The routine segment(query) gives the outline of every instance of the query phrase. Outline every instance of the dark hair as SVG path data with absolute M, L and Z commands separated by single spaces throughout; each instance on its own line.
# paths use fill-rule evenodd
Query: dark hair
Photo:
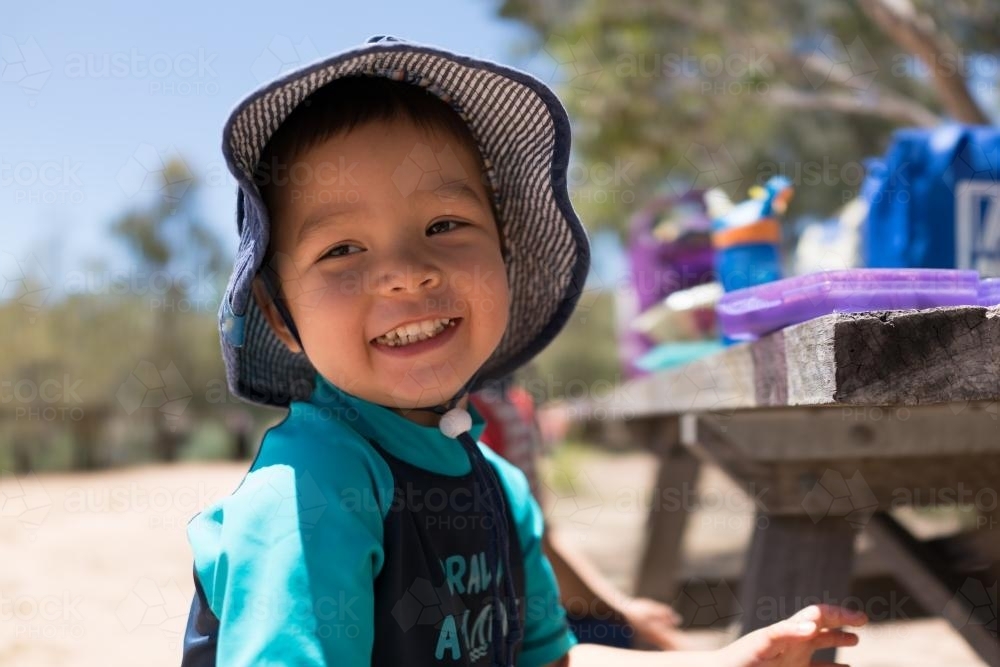
M 278 165 L 291 165 L 299 155 L 329 139 L 372 121 L 409 120 L 422 130 L 442 130 L 452 135 L 476 156 L 491 208 L 501 234 L 501 247 L 504 247 L 503 236 L 497 216 L 491 186 L 485 179 L 482 157 L 477 143 L 468 126 L 451 106 L 422 87 L 382 77 L 364 76 L 350 76 L 339 79 L 316 90 L 295 107 L 270 138 L 263 149 L 253 177 L 274 225 L 278 192 L 270 176 Z M 270 242 L 264 261 L 266 267 L 273 254 Z

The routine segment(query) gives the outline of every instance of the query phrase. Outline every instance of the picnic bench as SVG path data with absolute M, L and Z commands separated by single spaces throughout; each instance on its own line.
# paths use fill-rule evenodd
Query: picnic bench
M 924 310 L 829 315 L 783 329 L 754 342 L 735 345 L 691 363 L 632 380 L 620 386 L 613 399 L 600 405 L 605 414 L 627 419 L 661 460 L 653 497 L 692 488 L 702 461 L 715 463 L 755 501 L 756 519 L 738 594 L 741 634 L 770 624 L 817 600 L 837 603 L 848 598 L 857 536 L 864 531 L 899 583 L 925 610 L 943 616 L 989 666 L 1000 666 L 997 638 L 997 579 L 1000 533 L 997 488 L 1000 477 L 1000 308 L 956 307 Z M 653 502 L 636 591 L 668 600 L 675 588 L 687 511 L 663 511 Z M 979 513 L 975 530 L 932 540 L 919 540 L 889 512 L 902 506 L 941 507 L 950 502 L 974 504 Z M 900 618 L 884 603 L 867 610 L 873 622 Z M 819 659 L 834 660 L 834 649 L 816 654 Z

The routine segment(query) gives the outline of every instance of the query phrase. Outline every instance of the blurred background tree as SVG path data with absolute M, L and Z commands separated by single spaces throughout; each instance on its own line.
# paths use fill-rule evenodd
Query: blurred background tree
M 859 182 L 852 168 L 865 156 L 880 153 L 894 128 L 911 125 L 932 126 L 947 118 L 974 124 L 988 123 L 1000 113 L 995 96 L 986 110 L 969 87 L 977 59 L 988 59 L 978 71 L 996 80 L 996 53 L 1000 48 L 1000 3 L 977 0 L 911 4 L 910 0 L 861 0 L 833 3 L 810 0 L 751 3 L 711 0 L 689 3 L 672 0 L 503 0 L 498 13 L 527 25 L 534 37 L 522 47 L 523 55 L 544 51 L 560 66 L 556 80 L 574 123 L 575 158 L 591 170 L 596 165 L 630 164 L 637 202 L 664 188 L 722 186 L 735 195 L 777 173 L 802 169 L 805 162 L 828 163 L 834 173 L 815 187 L 798 187 L 792 211 L 830 213 L 855 193 Z M 587 195 L 606 186 L 585 178 L 575 201 L 591 229 L 608 227 L 623 232 L 629 211 L 613 198 Z
M 143 340 L 140 366 L 132 373 L 147 387 L 159 380 L 163 381 L 166 400 L 154 422 L 154 450 L 159 461 L 177 460 L 180 445 L 190 432 L 192 417 L 204 416 L 206 406 L 204 391 L 190 391 L 190 381 L 203 387 L 204 369 L 221 371 L 220 360 L 213 364 L 203 353 L 213 348 L 217 336 L 214 317 L 185 317 L 189 313 L 200 311 L 206 294 L 215 295 L 220 284 L 218 276 L 227 269 L 227 259 L 218 240 L 198 215 L 196 194 L 198 182 L 183 160 L 175 158 L 167 162 L 159 175 L 158 197 L 126 212 L 112 227 L 112 234 L 128 248 L 134 262 L 134 275 L 141 277 L 136 283 L 144 288 L 142 298 L 149 310 L 151 329 Z M 217 305 L 213 299 L 207 313 L 213 316 Z
M 229 417 L 223 367 L 219 351 L 216 315 L 229 261 L 219 241 L 198 214 L 198 181 L 178 156 L 159 173 L 151 173 L 153 195 L 126 209 L 111 226 L 112 237 L 123 245 L 131 261 L 110 266 L 105 260 L 66 274 L 61 294 L 38 307 L 28 298 L 47 282 L 44 276 L 24 276 L 23 298 L 0 304 L 0 328 L 8 333 L 7 343 L 20 354 L 0 357 L 1 377 L 17 379 L 6 385 L 0 423 L 0 467 L 20 471 L 59 468 L 93 469 L 115 464 L 148 460 L 174 461 L 205 428 L 213 429 L 220 442 L 210 449 L 218 456 L 227 454 L 222 422 Z

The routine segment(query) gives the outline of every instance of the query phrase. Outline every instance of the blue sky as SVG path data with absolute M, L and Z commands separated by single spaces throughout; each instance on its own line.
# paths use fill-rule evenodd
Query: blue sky
M 57 294 L 73 272 L 79 272 L 97 258 L 112 266 L 129 262 L 126 253 L 106 235 L 111 221 L 130 206 L 156 195 L 141 188 L 146 167 L 176 152 L 205 181 L 197 201 L 203 215 L 231 252 L 236 247 L 233 212 L 235 183 L 222 164 L 220 149 L 221 128 L 231 109 L 242 97 L 281 71 L 360 43 L 375 34 L 390 34 L 521 67 L 544 79 L 552 79 L 546 58 L 514 55 L 530 43 L 530 36 L 518 25 L 496 18 L 494 3 L 486 0 L 413 2 L 194 2 L 187 0 L 167 4 L 136 2 L 63 2 L 54 3 L 8 3 L 0 33 L 0 109 L 0 225 L 4 251 L 27 266 L 32 253 Z

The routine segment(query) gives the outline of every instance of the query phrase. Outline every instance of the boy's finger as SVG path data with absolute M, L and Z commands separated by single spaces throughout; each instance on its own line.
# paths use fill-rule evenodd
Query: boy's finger
M 769 658 L 776 656 L 789 645 L 807 641 L 811 641 L 818 629 L 814 621 L 799 621 L 793 617 L 767 627 L 756 633 L 762 652 L 761 657 Z
M 857 626 L 863 625 L 868 621 L 867 617 L 863 612 L 851 610 L 843 607 L 826 604 L 815 604 L 801 610 L 789 619 L 799 622 L 814 622 L 819 628 L 832 628 L 846 625 Z
M 830 648 L 855 646 L 859 640 L 856 634 L 839 630 L 827 630 L 818 635 L 811 643 L 815 650 Z
M 851 667 L 848 665 L 843 663 L 823 662 L 812 662 L 809 667 Z

